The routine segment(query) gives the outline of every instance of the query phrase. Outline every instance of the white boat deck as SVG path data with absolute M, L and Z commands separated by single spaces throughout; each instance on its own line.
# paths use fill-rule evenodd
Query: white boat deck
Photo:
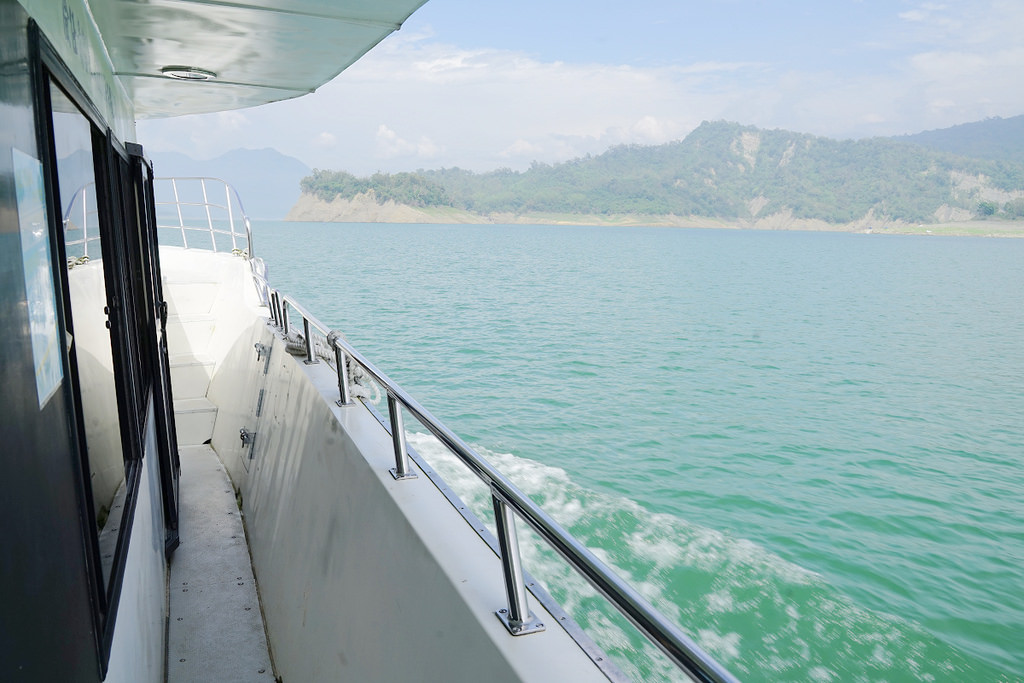
M 273 682 L 275 678 L 271 664 L 264 624 L 241 518 L 234 491 L 223 466 L 209 445 L 181 447 L 180 512 L 179 528 L 181 543 L 169 561 L 169 620 L 167 654 L 167 682 Z
M 619 680 L 596 664 L 604 654 L 582 646 L 540 602 L 530 606 L 548 630 L 523 637 L 513 637 L 495 614 L 508 603 L 500 559 L 429 477 L 397 481 L 388 472 L 395 464 L 392 438 L 375 416 L 360 403 L 339 407 L 337 375 L 325 362 L 308 365 L 288 352 L 281 330 L 268 326 L 253 283 L 250 263 L 232 254 L 160 249 L 167 303 L 176 429 L 181 460 L 180 546 L 170 558 L 170 595 L 167 658 L 167 681 L 273 681 L 278 674 L 288 683 L 333 683 L 337 681 L 471 681 L 552 683 Z M 247 496 L 244 531 L 233 483 Z M 258 435 L 249 447 L 239 437 L 242 429 Z M 273 642 L 274 670 L 267 650 L 268 632 Z M 258 595 L 254 585 L 254 569 L 260 580 Z

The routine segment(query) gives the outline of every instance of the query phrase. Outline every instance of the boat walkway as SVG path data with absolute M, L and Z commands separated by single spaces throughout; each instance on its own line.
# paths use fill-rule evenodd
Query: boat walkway
M 241 517 L 234 490 L 220 460 L 209 445 L 180 447 L 180 545 L 171 557 L 169 565 L 169 619 L 167 653 L 167 679 L 168 683 L 205 682 L 232 683 L 255 682 L 272 683 L 275 679 L 268 648 L 266 634 Z

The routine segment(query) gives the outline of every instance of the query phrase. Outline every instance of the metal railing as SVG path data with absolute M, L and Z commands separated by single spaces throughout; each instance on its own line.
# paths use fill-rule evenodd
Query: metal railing
M 154 178 L 154 191 L 157 196 L 163 196 L 161 191 L 166 184 L 173 200 L 155 201 L 158 233 L 163 238 L 171 231 L 180 236 L 180 246 L 189 248 L 189 233 L 201 235 L 203 239 L 193 239 L 193 246 L 214 251 L 228 250 L 225 244 L 218 244 L 218 236 L 222 237 L 221 243 L 230 241 L 230 251 L 238 251 L 254 257 L 251 225 L 237 191 L 223 179 L 207 177 Z M 65 246 L 70 249 L 69 260 L 74 256 L 96 258 L 102 255 L 89 253 L 90 244 L 100 242 L 99 213 L 95 198 L 95 183 L 89 183 L 75 191 L 62 218 L 66 237 Z M 81 236 L 75 239 L 67 239 L 68 234 L 81 229 Z M 73 247 L 81 247 L 80 253 Z M 161 239 L 162 244 L 168 243 L 165 239 Z
M 402 409 L 408 412 L 490 489 L 508 607 L 497 610 L 496 614 L 515 637 L 545 630 L 543 625 L 530 610 L 516 528 L 516 517 L 521 518 L 660 650 L 693 680 L 704 682 L 732 682 L 737 680 L 693 641 L 505 477 L 364 356 L 292 298 L 269 286 L 261 259 L 253 258 L 251 229 L 234 189 L 220 179 L 200 178 L 155 179 L 169 183 L 175 201 L 156 201 L 157 207 L 177 204 L 181 199 L 179 181 L 200 181 L 202 201 L 188 201 L 174 207 L 178 224 L 159 224 L 163 236 L 169 231 L 180 231 L 183 246 L 188 247 L 186 231 L 199 231 L 209 234 L 213 251 L 217 251 L 216 234 L 231 235 L 233 250 L 238 250 L 232 209 L 228 208 L 228 231 L 214 226 L 213 210 L 231 206 L 232 197 L 237 201 L 239 220 L 244 224 L 247 249 L 253 277 L 262 301 L 270 310 L 271 322 L 282 332 L 292 352 L 302 352 L 308 365 L 324 361 L 336 371 L 340 406 L 355 405 L 349 363 L 362 370 L 386 392 L 395 464 L 390 470 L 396 481 L 415 479 L 418 475 L 411 469 Z M 207 182 L 223 184 L 226 199 L 224 206 L 208 200 Z M 182 205 L 206 215 L 206 221 L 187 225 Z M 301 335 L 292 327 L 292 310 L 301 318 Z
M 301 341 L 306 363 L 317 363 L 321 357 L 335 365 L 341 406 L 354 404 L 348 362 L 358 366 L 386 391 L 395 461 L 391 474 L 398 480 L 416 478 L 410 467 L 402 413 L 403 408 L 413 416 L 490 489 L 494 511 L 508 606 L 497 613 L 513 636 L 542 631 L 544 627 L 530 611 L 515 525 L 516 516 L 524 521 L 672 661 L 695 681 L 724 682 L 737 680 L 686 635 L 506 478 L 501 472 L 479 455 L 417 401 L 343 339 L 339 333 L 329 329 L 294 299 L 271 288 L 268 293 L 271 322 L 289 339 L 296 340 L 292 325 L 292 309 L 301 317 Z M 314 332 L 328 348 L 317 348 Z
M 95 198 L 95 182 L 90 182 L 77 190 L 71 199 L 63 216 L 62 221 L 65 234 L 65 248 L 69 252 L 68 257 L 69 261 L 74 261 L 75 257 L 88 259 L 101 257 L 101 254 L 89 255 L 89 243 L 100 241 L 99 214 Z M 81 236 L 77 239 L 68 239 L 68 233 L 81 229 Z M 81 246 L 81 254 L 73 248 Z
M 218 178 L 206 177 L 154 177 L 154 191 L 158 198 L 170 195 L 174 199 L 156 200 L 157 226 L 161 235 L 166 235 L 169 230 L 180 234 L 181 246 L 189 248 L 189 235 L 202 235 L 199 245 L 193 239 L 193 247 L 208 248 L 215 252 L 223 250 L 218 246 L 218 236 L 222 236 L 224 242 L 230 240 L 230 251 L 241 251 L 254 257 L 251 226 L 237 191 L 228 183 Z M 244 247 L 238 246 L 244 238 Z

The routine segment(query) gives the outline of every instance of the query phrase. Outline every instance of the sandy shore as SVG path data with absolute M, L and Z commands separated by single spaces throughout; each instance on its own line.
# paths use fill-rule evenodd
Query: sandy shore
M 319 222 L 397 223 L 528 224 L 615 226 L 684 227 L 737 229 L 825 231 L 873 234 L 903 234 L 1000 237 L 1024 237 L 1024 221 L 986 220 L 951 221 L 931 224 L 910 223 L 883 219 L 871 216 L 846 224 L 833 224 L 818 220 L 796 218 L 786 212 L 749 220 L 732 221 L 696 216 L 654 215 L 555 214 L 547 213 L 506 214 L 502 213 L 483 215 L 452 208 L 420 208 L 388 202 L 379 205 L 372 195 L 360 195 L 351 200 L 337 199 L 329 203 L 309 195 L 303 195 L 289 213 L 285 220 Z

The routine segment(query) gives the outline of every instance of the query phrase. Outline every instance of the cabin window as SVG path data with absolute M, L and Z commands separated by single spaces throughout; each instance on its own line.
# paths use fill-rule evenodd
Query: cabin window
M 113 314 L 118 307 L 110 276 L 111 244 L 102 234 L 97 196 L 93 143 L 94 131 L 90 121 L 57 85 L 50 83 L 53 140 L 67 271 L 66 280 L 70 311 L 67 326 L 72 338 L 80 396 L 83 445 L 88 466 L 88 486 L 98 538 L 103 585 L 109 585 L 125 496 L 125 469 L 124 446 L 127 435 L 121 424 L 111 334 L 118 320 Z
M 75 415 L 75 431 L 82 483 L 81 516 L 85 536 L 101 670 L 105 670 L 126 566 L 130 533 L 141 478 L 144 444 L 153 428 L 151 408 L 153 379 L 150 343 L 155 319 L 152 276 L 142 259 L 141 232 L 150 226 L 138 206 L 128 153 L 102 125 L 102 119 L 42 38 L 42 69 L 37 103 L 44 113 L 42 146 L 48 169 L 55 240 L 60 257 L 56 270 L 64 303 L 63 314 L 68 343 L 68 378 Z
M 101 112 L 36 25 L 29 20 L 27 42 L 38 156 L 43 170 L 59 328 L 66 333 L 62 350 L 67 447 L 71 453 L 64 480 L 75 489 L 73 500 L 63 494 L 59 499 L 62 520 L 74 512 L 84 551 L 76 571 L 85 572 L 89 588 L 87 629 L 95 636 L 100 678 L 105 677 L 127 564 L 135 507 L 139 500 L 163 507 L 164 539 L 152 526 L 141 527 L 142 552 L 171 552 L 177 544 L 177 452 L 162 311 L 151 172 L 138 145 L 118 141 Z M 159 472 L 162 502 L 154 499 L 154 487 L 140 485 L 145 472 L 150 485 Z M 156 460 L 144 468 L 143 454 L 149 448 Z

